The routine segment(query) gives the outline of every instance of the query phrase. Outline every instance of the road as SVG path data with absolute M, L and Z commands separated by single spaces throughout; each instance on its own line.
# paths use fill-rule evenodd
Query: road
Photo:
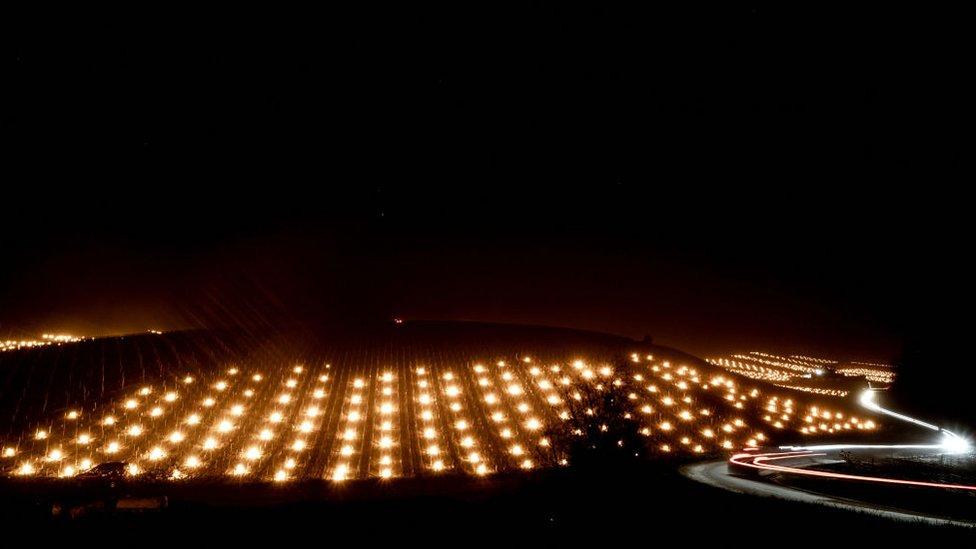
M 921 522 L 938 525 L 952 525 L 968 527 L 976 527 L 976 523 L 948 519 L 918 514 L 908 511 L 892 509 L 863 502 L 859 502 L 793 488 L 765 480 L 763 477 L 749 478 L 730 474 L 727 460 L 718 460 L 688 465 L 681 468 L 681 473 L 690 479 L 733 492 L 764 497 L 771 497 L 791 501 L 824 505 L 832 507 L 863 512 L 891 519 L 914 522 Z

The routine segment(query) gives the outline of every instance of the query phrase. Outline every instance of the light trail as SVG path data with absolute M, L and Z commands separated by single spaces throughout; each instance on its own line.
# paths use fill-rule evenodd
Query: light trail
M 889 484 L 976 491 L 976 485 L 948 484 L 883 477 L 876 477 L 838 473 L 768 464 L 769 461 L 828 455 L 823 452 L 815 452 L 799 451 L 795 452 L 759 454 L 736 454 L 729 459 L 729 463 L 754 469 L 780 472 L 806 476 Z
M 805 446 L 780 446 L 779 449 L 788 451 L 760 454 L 742 453 L 733 455 L 728 461 L 732 464 L 755 469 L 815 477 L 910 486 L 976 491 L 976 486 L 970 485 L 917 481 L 884 477 L 856 475 L 769 464 L 770 461 L 820 456 L 825 456 L 831 451 L 862 449 L 884 450 L 905 449 L 943 450 L 952 453 L 961 453 L 969 450 L 971 446 L 967 440 L 948 430 L 882 407 L 875 402 L 874 390 L 868 389 L 859 398 L 860 404 L 870 410 L 944 434 L 942 444 L 832 444 Z
M 867 409 L 893 417 L 897 419 L 918 425 L 932 430 L 939 431 L 939 427 L 919 420 L 884 408 L 878 405 L 874 399 L 874 391 L 868 389 L 862 393 L 859 399 L 859 403 Z
M 907 448 L 924 449 L 944 449 L 952 453 L 964 453 L 972 447 L 969 441 L 949 430 L 882 407 L 876 403 L 873 389 L 866 389 L 859 398 L 859 403 L 867 409 L 910 423 L 932 430 L 943 433 L 944 438 L 942 444 L 916 445 L 897 444 L 893 445 L 860 445 L 840 444 L 809 446 L 780 446 L 780 449 L 788 449 L 796 451 L 809 450 L 878 449 L 903 449 Z

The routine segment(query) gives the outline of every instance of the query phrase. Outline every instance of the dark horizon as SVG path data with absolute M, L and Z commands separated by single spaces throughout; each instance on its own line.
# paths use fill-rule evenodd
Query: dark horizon
M 4 255 L 0 278 L 0 336 L 59 330 L 88 335 L 287 319 L 308 320 L 462 319 L 566 326 L 643 337 L 700 354 L 766 349 L 893 362 L 913 354 L 949 356 L 941 341 L 964 338 L 967 329 L 949 318 L 973 302 L 966 236 L 966 201 L 939 187 L 955 180 L 965 158 L 958 135 L 972 115 L 952 54 L 959 36 L 947 31 L 923 46 L 900 40 L 869 12 L 837 13 L 758 4 L 717 10 L 548 7 L 474 14 L 430 8 L 381 15 L 346 13 L 305 21 L 154 23 L 48 22 L 11 31 L 3 62 L 13 92 L 3 114 L 4 146 L 11 158 L 0 233 Z

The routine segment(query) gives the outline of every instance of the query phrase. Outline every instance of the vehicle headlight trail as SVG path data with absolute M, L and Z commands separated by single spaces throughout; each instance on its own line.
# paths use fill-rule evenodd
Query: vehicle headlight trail
M 729 460 L 730 464 L 748 468 L 807 476 L 890 484 L 976 491 L 976 486 L 968 485 L 918 481 L 885 477 L 855 475 L 769 464 L 774 461 L 826 456 L 828 452 L 847 450 L 878 450 L 919 449 L 957 453 L 968 452 L 971 448 L 970 441 L 946 429 L 882 407 L 875 401 L 875 391 L 868 389 L 862 393 L 859 399 L 860 404 L 870 410 L 944 434 L 940 444 L 829 444 L 805 446 L 784 445 L 778 447 L 782 452 L 756 454 L 746 453 L 735 454 Z
M 941 444 L 922 445 L 847 445 L 841 444 L 810 446 L 780 446 L 781 449 L 800 450 L 809 450 L 813 451 L 822 450 L 865 449 L 880 449 L 889 448 L 894 449 L 915 448 L 922 449 L 941 448 L 953 453 L 963 453 L 969 451 L 971 444 L 968 440 L 956 434 L 949 430 L 882 407 L 876 402 L 875 391 L 867 388 L 859 397 L 859 403 L 864 407 L 872 411 L 879 413 L 932 430 L 943 433 L 943 439 Z
M 949 484 L 899 479 L 846 474 L 769 464 L 768 461 L 824 456 L 828 454 L 821 452 L 798 451 L 794 452 L 758 454 L 736 454 L 729 459 L 729 463 L 759 470 L 773 471 L 808 476 L 878 483 L 962 490 L 976 491 L 976 485 Z

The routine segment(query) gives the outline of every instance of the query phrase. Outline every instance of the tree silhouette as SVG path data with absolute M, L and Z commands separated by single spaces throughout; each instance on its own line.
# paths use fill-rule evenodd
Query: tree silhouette
M 564 441 L 558 451 L 567 462 L 575 467 L 585 468 L 623 465 L 634 461 L 645 455 L 646 449 L 645 439 L 638 433 L 638 424 L 633 418 L 625 395 L 610 383 L 595 383 L 578 386 L 567 401 L 570 418 L 549 428 L 548 433 L 550 439 Z

